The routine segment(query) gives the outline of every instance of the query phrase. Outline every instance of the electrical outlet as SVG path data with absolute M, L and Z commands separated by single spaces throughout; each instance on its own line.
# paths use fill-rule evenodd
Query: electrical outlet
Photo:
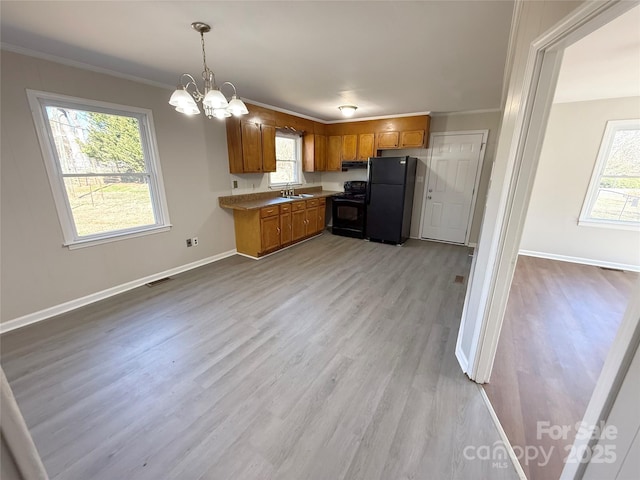
M 186 246 L 188 247 L 192 247 L 192 240 L 193 239 L 189 238 L 187 239 L 186 240 Z
M 233 187 L 234 189 L 238 188 L 238 182 L 237 180 L 233 180 Z
M 193 237 L 192 240 L 192 245 L 194 246 L 198 246 L 199 243 L 198 238 L 199 237 Z

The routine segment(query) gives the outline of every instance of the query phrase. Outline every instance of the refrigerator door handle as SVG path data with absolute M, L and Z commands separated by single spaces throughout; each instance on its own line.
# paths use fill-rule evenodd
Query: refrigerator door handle
M 373 165 L 371 159 L 372 158 L 369 158 L 367 164 L 367 173 L 368 181 L 366 187 L 366 195 L 365 202 L 367 205 L 370 204 L 371 192 L 372 173 L 373 169 Z

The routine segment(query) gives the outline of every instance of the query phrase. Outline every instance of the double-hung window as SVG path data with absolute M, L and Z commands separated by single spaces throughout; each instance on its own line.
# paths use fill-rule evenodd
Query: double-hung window
M 608 226 L 614 228 L 625 228 L 636 229 L 640 227 L 640 119 L 632 120 L 614 120 L 607 123 L 592 177 L 583 206 L 579 221 L 580 225 Z
M 170 226 L 151 114 L 148 110 L 29 90 L 28 94 L 66 246 L 73 248 L 168 230 Z
M 302 144 L 300 136 L 291 134 L 276 132 L 276 172 L 270 172 L 269 182 L 270 186 L 284 186 L 287 184 L 297 184 L 301 183 L 301 156 Z

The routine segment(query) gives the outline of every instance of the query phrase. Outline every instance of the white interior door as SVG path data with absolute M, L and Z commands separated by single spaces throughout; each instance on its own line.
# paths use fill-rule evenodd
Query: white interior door
M 458 134 L 434 134 L 432 138 L 431 151 L 428 167 L 428 178 L 423 204 L 421 238 L 465 244 L 471 223 L 475 189 L 478 178 L 484 137 L 483 133 L 462 133 Z

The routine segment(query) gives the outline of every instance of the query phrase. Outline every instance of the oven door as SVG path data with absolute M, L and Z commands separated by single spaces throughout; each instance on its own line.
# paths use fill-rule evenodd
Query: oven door
M 332 214 L 333 220 L 332 232 L 333 234 L 359 238 L 364 238 L 365 228 L 365 205 L 363 201 L 359 200 L 340 198 L 332 198 Z

